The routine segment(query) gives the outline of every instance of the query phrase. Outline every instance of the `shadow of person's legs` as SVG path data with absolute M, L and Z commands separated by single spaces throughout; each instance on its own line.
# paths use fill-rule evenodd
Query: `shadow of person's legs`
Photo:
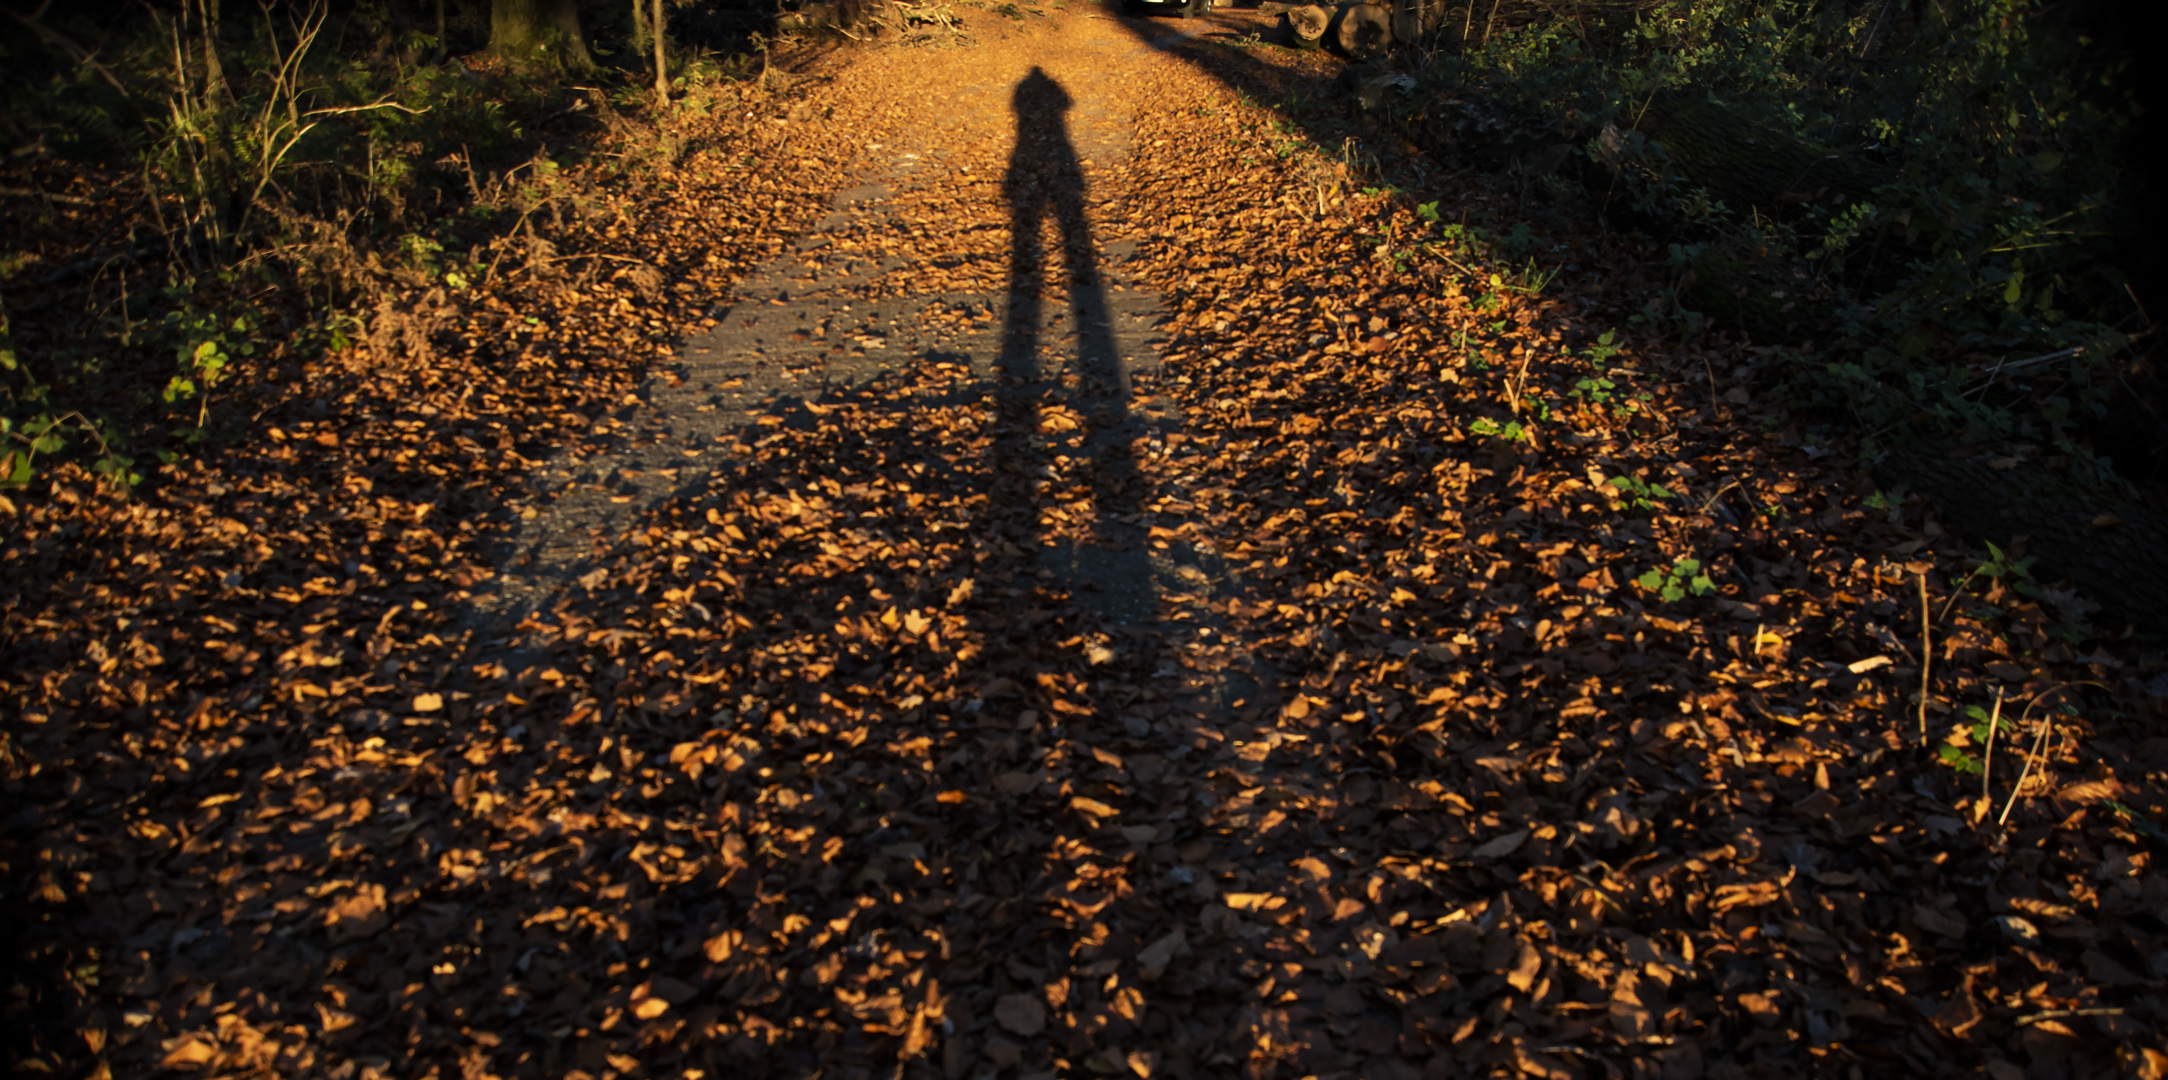
M 1040 543 L 1040 563 L 1081 594 L 1080 598 L 1116 624 L 1132 626 L 1153 618 L 1157 605 L 1150 562 L 1133 528 L 1120 523 L 1139 509 L 1131 451 L 1130 386 L 1113 329 L 1096 247 L 1085 213 L 1086 179 L 1064 115 L 1074 103 L 1058 83 L 1037 68 L 1017 85 L 1013 97 L 1017 134 L 1004 189 L 1012 210 L 1010 293 L 1001 371 L 1011 380 L 1007 405 L 1008 432 L 1015 440 L 1036 441 L 1039 434 L 1037 411 L 1042 405 L 1061 408 L 1082 418 L 1081 457 L 1060 463 L 1076 471 L 1090 495 L 1087 528 Z M 1061 281 L 1069 302 L 1054 321 L 1068 320 L 1064 339 L 1073 338 L 1074 357 L 1065 364 L 1039 362 L 1041 348 L 1052 350 L 1043 293 L 1048 288 L 1044 230 L 1050 223 L 1060 237 Z M 1050 474 L 1055 471 L 1035 453 L 1009 455 L 1009 464 Z

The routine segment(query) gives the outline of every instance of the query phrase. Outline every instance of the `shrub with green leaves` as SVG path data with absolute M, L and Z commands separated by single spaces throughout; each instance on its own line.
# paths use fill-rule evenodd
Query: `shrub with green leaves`
M 1676 499 L 1676 493 L 1661 485 L 1650 483 L 1638 477 L 1630 476 L 1619 476 L 1608 479 L 1606 485 L 1617 493 L 1614 497 L 1626 508 L 1639 512 L 1652 512 L 1660 508 L 1662 501 Z
M 1641 588 L 1655 594 L 1666 603 L 1676 603 L 1690 596 L 1699 597 L 1715 592 L 1715 584 L 1704 571 L 1700 561 L 1690 557 L 1682 557 L 1669 567 L 1653 568 L 1634 580 Z
M 166 456 L 203 441 L 219 423 L 218 399 L 236 392 L 274 348 L 345 340 L 358 321 L 349 313 L 372 289 L 423 282 L 461 289 L 478 277 L 474 238 L 513 230 L 532 201 L 513 194 L 545 168 L 514 116 L 561 109 L 566 86 L 514 77 L 479 80 L 461 63 L 441 63 L 446 43 L 386 6 L 314 2 L 253 8 L 152 5 L 137 18 L 105 23 L 98 5 L 77 9 L 48 5 L 0 23 L 0 59 L 15 77 L 0 83 L 0 111 L 14 158 L 73 164 L 122 186 L 81 253 L 25 240 L 35 257 L 0 244 L 0 280 L 14 287 L 91 278 L 97 315 L 65 340 L 40 337 L 36 355 L 9 355 L 0 366 L 0 476 L 19 484 L 57 456 L 84 456 L 103 471 L 128 474 L 121 451 Z M 484 7 L 451 10 L 453 30 L 478 44 L 489 31 Z M 87 61 L 57 42 L 99 42 Z M 11 201 L 18 218 L 37 213 L 26 200 Z M 125 255 L 111 242 L 126 229 Z
M 1478 418 L 1469 423 L 1469 433 L 1480 436 L 1497 437 L 1509 442 L 1526 442 L 1531 437 L 1526 427 L 1518 420 L 1508 421 L 1502 424 L 1489 418 Z
M 1938 749 L 1938 758 L 1959 773 L 1966 775 L 1978 775 L 1986 771 L 1983 759 L 1973 753 L 1969 747 L 1988 747 L 1998 733 L 1999 717 L 1974 704 L 1965 708 L 1965 716 L 1974 722 L 1964 730 L 1969 742 L 1963 745 L 1953 741 L 1945 741 Z

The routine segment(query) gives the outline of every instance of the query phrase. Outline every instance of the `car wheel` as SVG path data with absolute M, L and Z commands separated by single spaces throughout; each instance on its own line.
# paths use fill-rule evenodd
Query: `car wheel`
M 1186 18 L 1202 17 L 1210 10 L 1211 0 L 1186 0 L 1180 11 L 1180 16 Z

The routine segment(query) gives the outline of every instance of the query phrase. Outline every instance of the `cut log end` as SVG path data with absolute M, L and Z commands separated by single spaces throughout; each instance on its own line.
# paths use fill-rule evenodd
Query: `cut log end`
M 1290 43 L 1298 49 L 1317 49 L 1323 45 L 1332 16 L 1322 7 L 1310 4 L 1287 9 L 1282 16 L 1283 28 Z
M 1333 39 L 1339 48 L 1349 58 L 1362 59 L 1382 55 L 1393 44 L 1392 15 L 1390 8 L 1380 4 L 1358 3 L 1341 8 Z

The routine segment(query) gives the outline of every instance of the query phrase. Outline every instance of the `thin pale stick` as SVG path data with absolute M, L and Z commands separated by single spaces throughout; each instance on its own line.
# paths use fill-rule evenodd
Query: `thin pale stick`
M 2016 802 L 2024 781 L 2028 776 L 2034 764 L 2043 751 L 2047 736 L 2053 730 L 2052 713 L 2044 714 L 2032 751 L 2028 755 L 2027 763 L 1998 821 L 1998 828 L 2004 825 Z M 2058 684 L 2035 696 L 2027 706 L 2019 721 L 2021 725 L 2028 720 L 2033 709 L 2052 697 L 2076 686 L 2089 686 L 2106 689 L 2105 684 L 2090 679 Z
M 1977 567 L 1964 578 L 1953 591 L 1951 598 L 1945 605 L 1941 613 L 1935 618 L 1936 622 L 1946 621 L 1950 611 L 1962 596 L 1965 589 L 1973 579 L 1979 575 L 1981 568 Z
M 1931 648 L 1931 624 L 1929 616 L 1930 609 L 1924 572 L 1918 576 L 1918 585 L 1922 615 L 1922 665 L 1918 720 L 1923 747 L 1928 740 L 1927 707 L 1932 659 Z
M 2005 827 L 2008 819 L 2021 792 L 2024 784 L 2043 750 L 2047 735 L 2052 728 L 2052 714 L 2044 715 L 2033 746 L 2027 755 L 2026 762 L 2001 814 L 1998 818 L 1998 828 Z

